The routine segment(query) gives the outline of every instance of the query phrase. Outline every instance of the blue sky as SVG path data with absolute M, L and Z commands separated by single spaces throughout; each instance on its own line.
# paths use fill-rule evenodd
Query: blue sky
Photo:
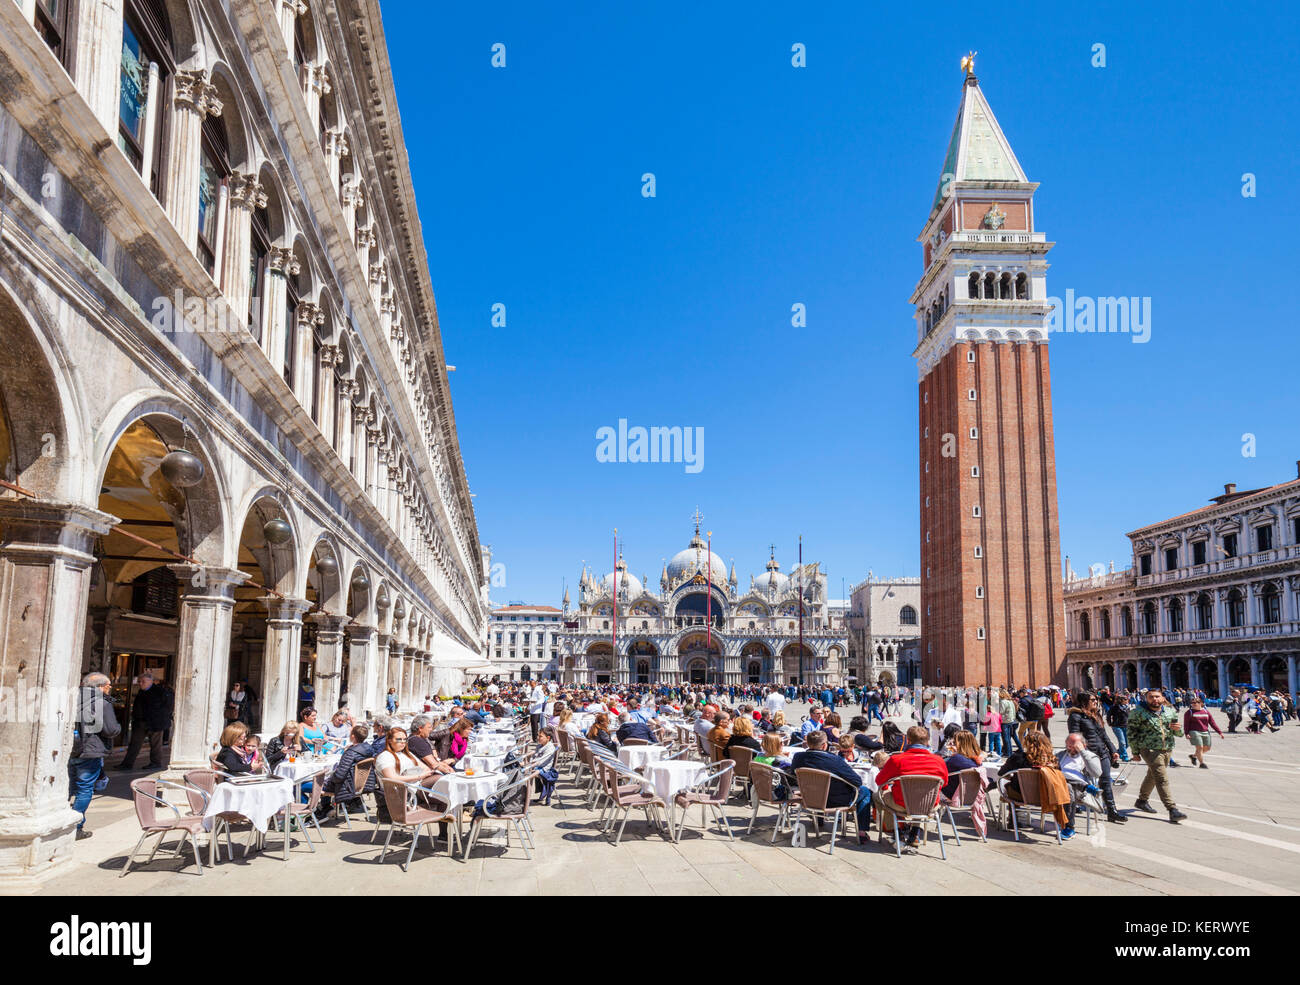
M 1295 136 L 1300 132 L 1296 20 L 1286 6 L 1087 5 L 1002 4 L 978 14 L 967 5 L 793 4 L 387 4 L 382 8 L 448 361 L 459 435 L 483 538 L 505 569 L 492 599 L 558 604 L 564 579 L 573 587 L 582 563 L 610 570 L 612 528 L 619 527 L 631 571 L 657 582 L 661 560 L 687 545 L 692 510 L 702 509 L 719 555 L 735 560 L 743 582 L 762 569 L 770 542 L 787 571 L 802 532 L 807 560 L 821 559 L 833 594 L 866 576 L 918 573 L 915 331 L 908 299 L 922 269 L 918 236 L 934 192 L 961 91 L 960 55 L 975 48 L 981 86 L 1037 192 L 1037 224 L 1052 241 L 1049 294 L 1150 296 L 1153 337 L 1143 346 L 1122 335 L 1054 336 L 1051 342 L 1062 545 L 1076 567 L 1129 559 L 1125 531 L 1200 506 L 1230 480 L 1247 489 L 1293 478 L 1300 453 L 1300 390 L 1297 379 Z M 704 427 L 704 466 L 598 463 L 595 431 L 622 418 L 632 425 Z M 806 304 L 807 328 L 790 327 L 793 303 Z M 806 45 L 807 68 L 791 67 L 792 44 Z M 656 198 L 641 197 L 642 173 L 655 173 Z M 1256 175 L 1257 198 L 1242 197 L 1243 172 Z M 506 44 L 506 68 L 489 64 L 496 42 Z M 1092 67 L 1094 43 L 1106 45 L 1106 67 Z M 506 305 L 506 327 L 490 324 L 495 303 Z M 1255 457 L 1242 457 L 1244 433 L 1255 435 Z

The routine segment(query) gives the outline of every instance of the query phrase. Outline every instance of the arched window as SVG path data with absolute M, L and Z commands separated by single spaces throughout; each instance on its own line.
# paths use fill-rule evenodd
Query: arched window
M 311 328 L 312 336 L 311 355 L 312 363 L 311 367 L 312 377 L 312 382 L 309 411 L 312 420 L 319 425 L 320 421 L 320 412 L 319 408 L 320 400 L 322 367 L 321 362 L 321 353 L 325 343 L 323 335 L 323 325 L 314 319 Z
M 254 340 L 260 344 L 262 340 L 262 313 L 259 301 L 265 293 L 268 255 L 270 250 L 270 222 L 267 208 L 263 206 L 254 209 L 251 220 L 249 267 L 250 300 L 249 307 L 249 330 Z
M 1155 602 L 1149 601 L 1143 605 L 1142 612 L 1142 632 L 1148 636 L 1157 632 L 1157 612 Z
M 123 34 L 119 88 L 118 144 L 134 168 L 142 174 L 154 195 L 158 196 L 161 172 L 164 115 L 161 110 L 167 80 L 175 71 L 171 32 L 163 0 L 127 0 L 123 16 Z M 158 80 L 155 86 L 151 86 L 151 66 L 156 66 Z M 59 0 L 59 6 L 65 6 L 68 0 Z M 147 147 L 149 160 L 145 160 Z
M 1133 635 L 1132 630 L 1132 617 L 1131 610 L 1126 606 L 1120 609 L 1121 617 L 1121 635 L 1124 637 L 1129 637 Z
M 1262 622 L 1266 624 L 1275 624 L 1280 622 L 1280 596 L 1276 586 L 1270 583 L 1265 587 L 1261 596 L 1261 610 Z
M 210 274 L 214 274 L 219 220 L 219 205 L 221 189 L 232 172 L 229 160 L 229 146 L 226 128 L 221 118 L 210 114 L 203 119 L 199 181 L 199 208 L 198 257 Z
M 972 272 L 968 278 L 968 299 L 977 299 L 980 297 L 981 275 L 977 272 Z
M 989 272 L 985 274 L 983 295 L 984 299 L 997 299 L 997 275 L 993 272 Z
M 1174 598 L 1170 600 L 1168 608 L 1169 618 L 1169 632 L 1182 632 L 1184 627 L 1184 609 L 1181 599 Z
M 649 684 L 649 662 L 645 660 L 639 660 L 636 664 L 636 676 L 638 684 Z
M 1013 295 L 1012 278 L 1009 272 L 1003 273 L 1000 279 L 999 295 L 999 299 L 1004 300 L 1011 300 Z
M 1016 299 L 1021 300 L 1029 300 L 1029 286 L 1027 274 L 1021 273 L 1016 276 Z
M 917 625 L 917 611 L 911 605 L 904 605 L 900 611 L 899 620 L 901 625 Z
M 1109 610 L 1104 609 L 1101 611 L 1100 626 L 1100 638 L 1105 639 L 1110 638 L 1112 629 L 1111 618 Z
M 298 322 L 297 313 L 300 300 L 298 278 L 286 271 L 285 278 L 285 319 L 284 350 L 282 356 L 282 369 L 283 377 L 291 389 L 295 387 L 295 363 L 296 359 Z M 362 438 L 354 444 L 364 444 L 364 435 Z
M 1082 640 L 1087 641 L 1091 640 L 1091 628 L 1090 617 L 1087 612 L 1081 612 L 1079 620 Z
M 531 680 L 531 670 L 529 665 L 526 664 L 521 666 L 520 670 L 521 680 Z
M 1234 588 L 1230 592 L 1228 598 L 1228 608 L 1229 626 L 1235 628 L 1242 627 L 1244 623 L 1244 596 L 1239 589 Z
M 1209 593 L 1201 593 L 1198 597 L 1196 602 L 1197 616 L 1197 628 L 1201 630 L 1208 630 L 1213 628 L 1213 605 Z

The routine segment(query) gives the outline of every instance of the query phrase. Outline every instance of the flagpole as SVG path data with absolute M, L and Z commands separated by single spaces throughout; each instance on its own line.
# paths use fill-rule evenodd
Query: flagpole
M 798 575 L 799 597 L 799 623 L 798 627 L 799 641 L 800 681 L 804 683 L 804 655 L 803 632 L 803 589 L 802 550 L 802 538 L 799 534 L 798 543 Z
M 707 531 L 706 556 L 707 584 L 706 609 L 706 660 L 710 658 L 711 643 L 711 531 Z
M 613 606 L 612 629 L 612 646 L 613 652 L 611 662 L 611 677 L 617 673 L 616 669 L 618 660 L 617 653 L 618 591 L 618 547 L 617 528 L 614 528 L 614 556 L 613 579 Z

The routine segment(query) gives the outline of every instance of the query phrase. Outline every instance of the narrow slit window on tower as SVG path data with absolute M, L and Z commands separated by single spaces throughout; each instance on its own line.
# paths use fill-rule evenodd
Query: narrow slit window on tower
M 984 590 L 983 586 L 977 586 L 975 591 L 976 599 L 984 599 Z
M 982 557 L 982 547 L 977 544 L 974 548 L 974 557 L 978 559 Z
M 972 426 L 970 429 L 969 435 L 972 440 L 977 440 L 979 436 L 977 427 Z
M 971 478 L 978 478 L 980 474 L 978 466 L 971 466 Z
M 981 509 L 979 505 L 974 505 L 972 508 L 972 516 L 975 518 L 979 518 L 981 515 Z
M 972 388 L 968 390 L 968 400 L 973 401 L 977 399 L 977 391 Z
M 972 363 L 976 361 L 975 352 L 973 348 L 967 350 L 967 361 Z
M 981 640 L 985 640 L 985 630 L 982 626 L 977 628 L 977 639 Z

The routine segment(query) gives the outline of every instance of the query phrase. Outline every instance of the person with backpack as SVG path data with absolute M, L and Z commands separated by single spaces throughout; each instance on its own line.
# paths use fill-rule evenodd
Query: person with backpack
M 102 774 L 105 759 L 111 751 L 112 741 L 121 731 L 109 696 L 111 692 L 111 680 L 103 673 L 90 673 L 84 677 L 79 693 L 71 755 L 68 761 L 69 793 L 72 809 L 82 816 L 76 827 L 76 840 L 82 840 L 91 836 L 91 832 L 84 830 L 86 812 Z

